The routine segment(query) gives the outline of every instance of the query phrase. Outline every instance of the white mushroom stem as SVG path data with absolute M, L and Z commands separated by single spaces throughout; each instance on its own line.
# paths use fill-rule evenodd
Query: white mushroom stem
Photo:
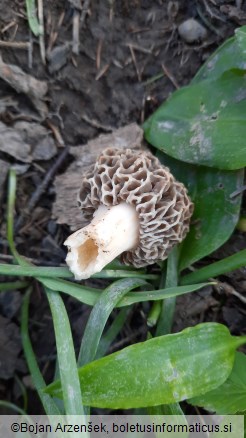
M 66 260 L 69 267 L 77 280 L 86 279 L 96 273 L 101 271 L 106 265 L 123 252 L 130 250 L 137 246 L 139 238 L 139 222 L 135 207 L 126 203 L 122 203 L 112 207 L 100 206 L 94 214 L 92 222 L 87 226 L 70 235 L 64 243 L 68 248 L 68 254 Z

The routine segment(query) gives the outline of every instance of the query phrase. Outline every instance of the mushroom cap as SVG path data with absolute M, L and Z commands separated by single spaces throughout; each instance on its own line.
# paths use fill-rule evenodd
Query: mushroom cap
M 111 206 L 124 202 L 135 206 L 139 219 L 139 242 L 137 247 L 122 254 L 122 261 L 126 264 L 141 267 L 166 259 L 173 247 L 184 239 L 189 229 L 189 225 L 193 210 L 193 205 L 187 193 L 185 186 L 176 180 L 167 167 L 163 166 L 158 159 L 149 152 L 132 150 L 128 149 L 124 151 L 110 147 L 104 150 L 82 180 L 82 185 L 78 197 L 78 203 L 88 224 L 92 219 L 94 213 L 100 205 Z

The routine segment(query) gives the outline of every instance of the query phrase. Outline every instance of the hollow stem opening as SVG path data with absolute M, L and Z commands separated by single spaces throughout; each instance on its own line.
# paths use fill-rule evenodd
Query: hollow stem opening
M 78 262 L 79 266 L 82 271 L 86 270 L 89 265 L 94 262 L 98 255 L 98 248 L 95 242 L 90 238 L 89 239 L 85 241 L 86 242 L 79 247 L 78 248 Z

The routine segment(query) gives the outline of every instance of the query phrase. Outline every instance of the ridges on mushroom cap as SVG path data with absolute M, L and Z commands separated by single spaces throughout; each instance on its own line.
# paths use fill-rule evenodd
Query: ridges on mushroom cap
M 134 205 L 138 214 L 140 226 L 138 246 L 132 250 L 122 253 L 122 261 L 126 264 L 131 264 L 138 268 L 167 258 L 172 248 L 184 239 L 189 229 L 189 225 L 193 210 L 193 205 L 183 184 L 175 180 L 169 169 L 161 164 L 158 159 L 148 152 L 107 148 L 99 157 L 96 163 L 87 173 L 83 179 L 78 198 L 78 203 L 88 223 L 92 220 L 94 213 L 100 205 L 111 206 L 124 202 Z

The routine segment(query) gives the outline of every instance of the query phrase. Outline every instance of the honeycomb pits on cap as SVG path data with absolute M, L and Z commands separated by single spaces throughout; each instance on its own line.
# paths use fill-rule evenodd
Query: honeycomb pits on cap
M 166 259 L 172 248 L 183 240 L 189 230 L 189 225 L 193 210 L 193 205 L 183 184 L 175 180 L 169 169 L 161 164 L 150 152 L 136 151 L 128 149 L 124 151 L 117 149 L 107 148 L 98 158 L 96 162 L 83 178 L 78 200 L 82 212 L 87 221 L 88 225 L 72 234 L 64 243 L 69 249 L 66 261 L 70 269 L 77 279 L 84 279 L 103 269 L 108 263 L 121 254 L 122 261 L 126 264 L 141 267 Z

